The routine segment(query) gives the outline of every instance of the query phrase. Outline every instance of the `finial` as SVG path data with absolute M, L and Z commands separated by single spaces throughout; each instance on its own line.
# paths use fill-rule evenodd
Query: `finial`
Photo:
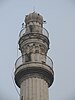
M 33 6 L 33 12 L 35 12 L 35 6 Z

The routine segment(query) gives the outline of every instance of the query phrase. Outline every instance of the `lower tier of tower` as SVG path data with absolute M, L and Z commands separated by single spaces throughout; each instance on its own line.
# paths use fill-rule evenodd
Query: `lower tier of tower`
M 33 77 L 29 78 L 25 80 L 21 83 L 20 92 L 20 100 L 48 100 L 48 83 L 43 79 L 36 77 Z

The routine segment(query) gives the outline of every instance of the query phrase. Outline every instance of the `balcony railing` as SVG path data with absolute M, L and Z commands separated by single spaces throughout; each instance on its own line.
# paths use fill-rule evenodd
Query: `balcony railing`
M 39 25 L 37 28 L 37 31 L 34 26 L 35 31 L 31 30 L 33 31 L 27 31 L 27 26 L 25 29 L 25 27 L 21 29 L 20 34 L 19 32 L 19 37 L 22 37 L 23 35 L 33 33 L 42 34 L 48 38 L 49 38 L 49 34 L 47 30 L 45 28 L 41 28 Z
M 16 69 L 22 65 L 25 64 L 32 63 L 36 63 L 34 62 L 38 63 L 45 64 L 53 69 L 53 62 L 51 58 L 47 56 L 46 56 L 43 54 L 36 53 L 36 54 L 27 55 L 27 54 L 24 55 L 19 57 L 16 61 L 15 64 L 15 69 Z

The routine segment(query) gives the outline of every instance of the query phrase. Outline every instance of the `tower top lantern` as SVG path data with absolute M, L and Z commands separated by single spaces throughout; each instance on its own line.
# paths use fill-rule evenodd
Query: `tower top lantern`
M 28 14 L 30 15 L 26 15 L 25 20 L 26 25 L 27 24 L 31 22 L 36 22 L 42 25 L 43 23 L 43 18 L 39 13 L 33 12 L 33 13 Z
M 22 30 L 20 32 L 19 37 L 23 37 L 21 36 L 32 33 L 37 33 L 45 35 L 48 39 L 49 35 L 49 34 L 47 30 L 43 27 L 43 23 L 45 22 L 43 19 L 42 15 L 41 15 L 38 13 L 34 11 L 34 12 L 31 13 L 25 16 L 25 25 L 23 22 L 22 26 Z

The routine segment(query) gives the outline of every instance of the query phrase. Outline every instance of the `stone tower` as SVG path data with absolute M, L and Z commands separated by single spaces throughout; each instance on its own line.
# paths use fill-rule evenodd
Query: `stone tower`
M 53 62 L 52 62 L 51 58 L 48 57 L 47 54 L 49 47 L 49 35 L 48 31 L 44 28 L 43 27 L 43 17 L 39 14 L 35 12 L 28 14 L 27 16 L 26 14 L 25 21 L 25 26 L 24 23 L 21 31 L 20 30 L 19 38 L 20 36 L 19 41 L 19 48 L 21 52 L 22 55 L 16 60 L 15 67 L 15 81 L 17 85 L 20 89 L 20 100 L 48 100 L 48 88 L 52 85 L 54 78 L 53 66 Z

